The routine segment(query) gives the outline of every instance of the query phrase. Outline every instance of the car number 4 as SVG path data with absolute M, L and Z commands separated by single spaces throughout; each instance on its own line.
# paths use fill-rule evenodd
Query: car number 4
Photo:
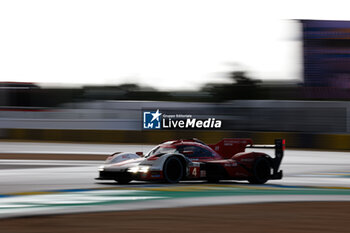
M 194 176 L 197 176 L 197 168 L 194 168 L 192 172 L 193 177 Z

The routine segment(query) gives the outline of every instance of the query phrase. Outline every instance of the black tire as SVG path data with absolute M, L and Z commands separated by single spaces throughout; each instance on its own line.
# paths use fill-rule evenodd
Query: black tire
M 263 184 L 267 182 L 270 179 L 271 175 L 271 166 L 270 162 L 267 158 L 263 157 L 262 157 L 255 159 L 252 169 L 252 173 L 253 175 L 247 180 L 252 184 Z
M 163 171 L 164 181 L 168 183 L 177 183 L 182 179 L 183 175 L 184 168 L 182 163 L 180 160 L 180 159 L 175 156 L 170 156 L 165 162 L 163 167 Z

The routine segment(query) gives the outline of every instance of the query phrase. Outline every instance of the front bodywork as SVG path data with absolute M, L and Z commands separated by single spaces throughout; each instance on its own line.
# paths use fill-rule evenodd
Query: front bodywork
M 163 180 L 163 165 L 166 160 L 169 156 L 178 156 L 183 158 L 188 163 L 187 159 L 183 155 L 179 154 L 165 154 L 156 159 L 151 159 L 142 157 L 136 154 L 130 153 L 120 153 L 112 156 L 109 160 L 116 160 L 119 162 L 113 163 L 108 162 L 104 165 L 100 166 L 99 171 L 99 177 L 96 179 L 105 180 L 116 180 L 120 176 L 130 176 L 134 180 L 140 180 L 144 181 L 151 180 Z

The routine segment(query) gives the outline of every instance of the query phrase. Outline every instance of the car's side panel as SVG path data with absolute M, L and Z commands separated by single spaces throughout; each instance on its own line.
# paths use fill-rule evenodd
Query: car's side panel
M 271 158 L 267 154 L 259 152 L 242 152 L 244 153 L 239 153 L 233 156 L 232 159 L 236 161 L 239 165 L 243 165 L 249 168 L 251 168 L 256 158 L 262 157 Z

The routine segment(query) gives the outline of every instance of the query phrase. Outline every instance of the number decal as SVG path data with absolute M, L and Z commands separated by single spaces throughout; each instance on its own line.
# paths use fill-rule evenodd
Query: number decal
M 197 168 L 195 166 L 192 172 L 192 175 L 195 176 L 197 176 Z

